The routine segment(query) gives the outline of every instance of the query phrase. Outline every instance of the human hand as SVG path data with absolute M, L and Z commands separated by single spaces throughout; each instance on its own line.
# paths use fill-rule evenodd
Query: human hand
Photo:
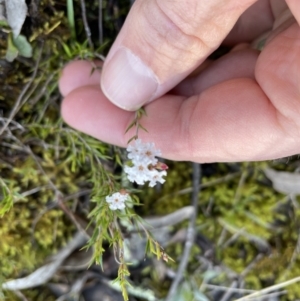
M 59 83 L 61 92 L 65 98 L 62 105 L 62 115 L 66 122 L 75 128 L 108 143 L 124 147 L 133 133 L 124 133 L 134 117 L 134 113 L 119 108 L 133 110 L 147 103 L 145 107 L 148 116 L 142 119 L 142 123 L 149 133 L 139 131 L 139 137 L 144 140 L 154 142 L 166 159 L 202 162 L 266 160 L 292 155 L 300 152 L 300 4 L 297 0 L 226 1 L 222 0 L 204 1 L 200 0 L 172 1 L 141 1 L 137 0 L 109 54 L 103 68 L 101 82 L 103 93 L 99 86 L 100 72 L 94 72 L 90 77 L 91 67 L 90 63 L 82 61 L 73 62 L 66 66 Z M 251 40 L 268 29 L 272 30 L 261 53 L 249 47 L 240 45 L 228 54 L 211 63 L 206 58 L 227 37 L 224 41 L 231 44 Z M 194 75 L 184 79 L 198 67 Z M 286 3 L 293 15 L 289 14 Z M 240 16 L 236 26 L 230 31 Z M 132 50 L 121 51 L 125 47 Z M 254 2 L 255 4 L 242 14 Z M 132 61 L 130 69 L 129 57 Z M 149 67 L 142 67 L 143 63 Z

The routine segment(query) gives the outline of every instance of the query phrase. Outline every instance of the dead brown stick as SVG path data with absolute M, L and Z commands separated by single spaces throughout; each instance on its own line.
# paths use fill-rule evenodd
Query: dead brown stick
M 86 12 L 86 8 L 85 1 L 83 0 L 79 1 L 81 2 L 82 20 L 83 20 L 84 27 L 86 34 L 89 46 L 93 51 L 94 47 L 93 43 L 91 39 L 91 32 L 87 19 Z

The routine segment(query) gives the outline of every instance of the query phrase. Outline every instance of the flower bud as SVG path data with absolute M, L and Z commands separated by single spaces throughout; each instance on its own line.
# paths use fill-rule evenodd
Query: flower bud
M 168 168 L 168 167 L 165 163 L 158 161 L 156 165 L 154 167 L 158 170 L 167 170 Z

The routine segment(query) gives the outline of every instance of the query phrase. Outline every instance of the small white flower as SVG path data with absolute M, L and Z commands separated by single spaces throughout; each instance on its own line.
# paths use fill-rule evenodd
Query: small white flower
M 167 175 L 167 172 L 165 170 L 161 171 L 160 171 L 153 169 L 154 170 L 150 170 L 149 173 L 150 177 L 151 177 L 149 185 L 150 187 L 154 187 L 159 181 L 162 185 L 165 181 L 166 180 L 162 177 Z
M 159 161 L 154 157 L 161 155 L 161 151 L 156 149 L 155 148 L 155 144 L 153 143 L 143 143 L 141 139 L 136 139 L 134 145 L 130 144 L 127 148 L 128 154 L 128 158 L 131 159 L 134 164 L 145 163 L 143 164 L 151 165 L 149 164 L 154 165 Z
M 141 140 L 142 139 L 136 139 L 135 142 L 135 144 L 132 144 L 128 145 L 127 150 L 128 154 L 128 158 L 130 159 L 134 159 L 135 158 L 141 154 L 141 150 L 143 149 L 143 144 Z
M 128 198 L 128 194 L 127 193 L 123 194 L 119 193 L 121 192 L 117 192 L 109 196 L 106 196 L 106 201 L 109 205 L 109 208 L 112 210 L 123 209 L 126 207 L 125 203 Z
M 158 160 L 158 159 L 154 157 L 159 156 L 161 155 L 161 151 L 155 149 L 154 143 L 148 143 L 148 147 L 143 150 L 143 160 L 149 164 L 153 165 L 157 164 Z
M 130 144 L 127 148 L 128 154 L 128 158 L 132 160 L 133 165 L 132 167 L 126 166 L 123 168 L 130 182 L 135 182 L 139 185 L 142 185 L 149 181 L 149 186 L 153 187 L 158 183 L 156 182 L 164 183 L 166 179 L 162 178 L 167 174 L 166 170 L 160 171 L 156 169 L 162 169 L 158 167 L 160 163 L 156 157 L 161 155 L 161 151 L 155 148 L 155 143 L 143 143 L 141 139 L 135 139 L 134 144 Z
M 129 181 L 134 182 L 135 182 L 139 185 L 144 185 L 147 180 L 148 182 L 149 178 L 148 174 L 149 170 L 147 166 L 148 165 L 142 164 L 140 162 L 140 164 L 132 166 L 132 167 L 125 166 L 124 169 L 125 173 L 126 173 L 129 180 Z

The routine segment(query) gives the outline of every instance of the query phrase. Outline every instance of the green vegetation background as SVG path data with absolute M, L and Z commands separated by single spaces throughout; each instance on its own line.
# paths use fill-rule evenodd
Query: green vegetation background
M 0 282 L 27 275 L 43 264 L 47 258 L 61 248 L 71 237 L 75 227 L 65 214 L 57 205 L 58 191 L 62 192 L 64 203 L 83 219 L 88 220 L 87 216 L 93 205 L 84 205 L 100 176 L 97 171 L 100 165 L 113 170 L 116 166 L 115 160 L 122 155 L 122 150 L 104 144 L 71 129 L 61 121 L 59 112 L 61 99 L 57 84 L 62 67 L 72 59 L 95 59 L 95 53 L 106 53 L 127 13 L 129 4 L 103 0 L 104 47 L 99 43 L 98 18 L 98 1 L 88 1 L 86 10 L 95 49 L 91 49 L 86 39 L 79 1 L 74 1 L 76 36 L 70 28 L 64 1 L 43 0 L 37 7 L 30 6 L 29 13 L 22 31 L 33 47 L 33 56 L 30 60 L 20 57 L 10 64 L 4 60 L 7 43 L 7 33 L 0 29 L 0 114 L 1 126 L 3 126 L 19 98 L 20 103 L 8 127 L 0 137 L 0 168 L 1 172 L 0 213 Z M 203 281 L 217 285 L 230 286 L 234 275 L 240 275 L 256 259 L 256 264 L 243 276 L 244 288 L 256 290 L 300 275 L 299 255 L 295 253 L 299 232 L 299 210 L 289 198 L 276 192 L 262 170 L 267 166 L 281 170 L 293 171 L 300 166 L 298 157 L 274 162 L 217 164 L 202 165 L 202 187 L 199 200 L 200 211 L 197 221 L 197 237 L 185 279 L 191 286 L 192 290 L 200 286 Z M 164 215 L 190 204 L 191 170 L 190 163 L 171 162 L 167 182 L 159 189 L 145 189 L 138 195 L 144 206 L 137 211 L 143 216 Z M 162 284 L 155 272 L 145 268 L 139 284 L 152 289 L 158 297 L 163 297 L 167 291 L 168 283 Z M 55 300 L 45 287 L 23 292 L 29 300 Z M 293 301 L 300 297 L 300 286 L 296 284 L 286 288 L 287 292 L 281 300 Z M 177 243 L 167 250 L 170 256 L 179 261 L 183 243 Z M 0 299 L 19 300 L 14 294 L 3 292 Z M 199 258 L 206 258 L 210 268 L 203 269 Z M 184 223 L 172 229 L 175 231 L 185 227 Z M 171 263 L 171 268 L 176 268 L 177 263 Z

